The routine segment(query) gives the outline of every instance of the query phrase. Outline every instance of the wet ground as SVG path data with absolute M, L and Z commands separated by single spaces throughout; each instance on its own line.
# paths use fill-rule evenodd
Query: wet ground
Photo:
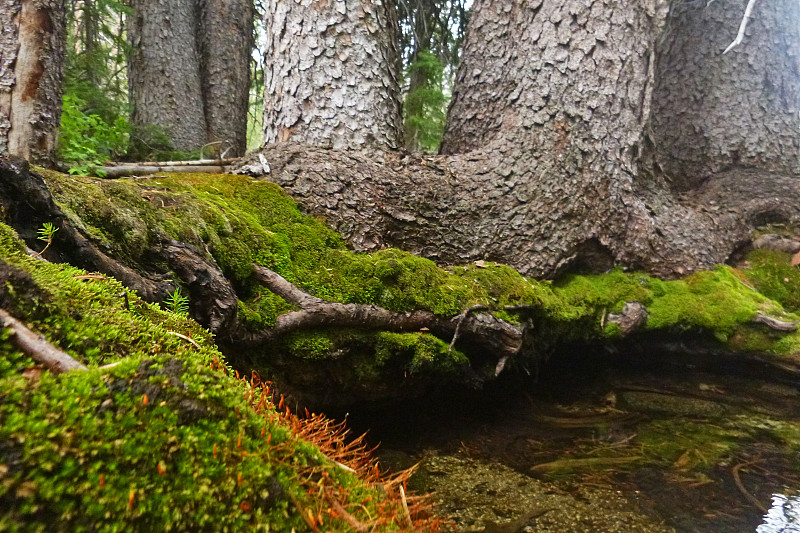
M 411 484 L 416 490 L 432 492 L 439 505 L 439 512 L 453 522 L 456 531 L 514 532 L 602 532 L 675 531 L 683 533 L 800 532 L 800 407 L 799 383 L 745 365 L 727 369 L 725 376 L 683 366 L 613 365 L 589 359 L 583 364 L 550 365 L 542 369 L 540 379 L 502 381 L 488 390 L 473 393 L 440 391 L 424 401 L 394 409 L 351 415 L 351 428 L 370 429 L 370 439 L 382 442 L 379 454 L 384 464 L 398 469 L 421 462 Z

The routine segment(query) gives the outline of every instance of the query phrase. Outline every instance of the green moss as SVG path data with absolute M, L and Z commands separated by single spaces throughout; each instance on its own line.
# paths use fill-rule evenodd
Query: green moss
M 0 493 L 0 530 L 163 531 L 227 530 L 302 531 L 307 527 L 292 498 L 309 507 L 324 503 L 319 495 L 310 495 L 301 483 L 311 466 L 341 486 L 374 516 L 385 497 L 326 459 L 314 446 L 295 439 L 270 407 L 258 413 L 249 401 L 248 385 L 219 369 L 222 358 L 209 334 L 192 321 L 145 303 L 114 280 L 85 276 L 86 271 L 30 259 L 11 229 L 0 223 L 0 273 L 5 281 L 0 292 L 1 305 L 91 369 L 59 375 L 36 371 L 33 362 L 8 343 L 9 330 L 0 330 Z M 195 338 L 200 349 L 173 333 Z M 110 369 L 97 366 L 114 361 L 120 363 Z M 341 530 L 344 526 L 334 521 L 328 527 Z
M 794 312 L 800 311 L 800 268 L 791 265 L 791 254 L 784 252 L 761 249 L 750 252 L 747 257 L 745 274 L 757 290 L 766 296 L 780 303 L 787 311 Z
M 375 342 L 375 356 L 377 364 L 382 365 L 396 358 L 411 358 L 405 369 L 411 374 L 423 372 L 447 374 L 470 365 L 465 355 L 457 350 L 450 350 L 448 345 L 432 335 L 424 333 L 399 333 L 381 332 L 376 335 Z
M 748 325 L 757 311 L 790 320 L 778 305 L 749 287 L 736 270 L 724 266 L 675 281 L 662 281 L 643 274 L 616 269 L 603 275 L 571 275 L 552 283 L 528 280 L 511 268 L 486 262 L 445 270 L 426 259 L 393 249 L 359 255 L 345 249 L 340 237 L 315 219 L 303 216 L 295 203 L 276 185 L 242 176 L 191 174 L 170 175 L 146 180 L 99 180 L 48 173 L 46 178 L 58 201 L 68 212 L 79 213 L 88 231 L 132 263 L 143 262 L 142 252 L 162 238 L 179 239 L 209 251 L 240 293 L 239 322 L 255 331 L 274 326 L 279 315 L 292 310 L 286 302 L 250 281 L 253 262 L 269 267 L 312 294 L 332 302 L 375 304 L 397 312 L 424 309 L 448 318 L 475 304 L 488 305 L 497 317 L 512 322 L 529 319 L 547 326 L 548 332 L 565 340 L 617 339 L 619 328 L 604 321 L 609 313 L 619 312 L 627 301 L 643 302 L 649 312 L 647 330 L 706 331 L 735 349 L 788 352 L 797 351 L 797 340 L 783 336 L 774 338 Z M 747 275 L 781 281 L 788 275 L 783 266 L 773 272 L 765 264 Z M 791 284 L 780 281 L 788 291 L 781 295 L 767 283 L 764 290 L 789 305 L 796 292 Z M 526 310 L 510 312 L 503 309 L 507 306 L 527 306 Z
M 283 342 L 287 345 L 289 353 L 296 357 L 312 359 L 322 359 L 329 355 L 333 347 L 333 343 L 325 332 L 317 331 L 309 332 L 297 332 L 287 335 Z

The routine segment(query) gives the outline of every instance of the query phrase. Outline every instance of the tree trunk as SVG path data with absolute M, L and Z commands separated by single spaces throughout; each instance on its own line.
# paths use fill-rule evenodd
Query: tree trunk
M 550 277 L 566 267 L 602 271 L 617 263 L 672 277 L 721 263 L 750 240 L 752 227 L 765 221 L 800 221 L 800 208 L 794 200 L 800 193 L 798 180 L 747 169 L 734 169 L 718 176 L 685 198 L 675 198 L 661 173 L 651 172 L 650 157 L 643 157 L 654 81 L 656 44 L 666 20 L 668 2 L 621 3 L 587 2 L 523 2 L 519 0 L 479 0 L 474 6 L 443 145 L 445 157 L 410 157 L 392 153 L 365 157 L 310 150 L 295 146 L 265 150 L 273 180 L 291 190 L 311 211 L 324 216 L 360 250 L 373 250 L 388 244 L 419 253 L 444 264 L 486 259 L 508 264 L 531 276 Z
M 247 145 L 247 123 L 250 85 L 250 67 L 251 53 L 254 45 L 253 36 L 254 6 L 252 0 L 202 0 L 201 4 L 199 40 L 201 53 L 201 75 L 208 143 L 221 143 L 214 148 L 217 155 L 226 152 L 228 157 L 238 157 L 245 153 Z
M 40 164 L 51 165 L 53 160 L 61 111 L 61 89 L 62 72 L 65 49 L 65 19 L 64 6 L 62 0 L 5 0 L 0 9 L 0 152 L 19 156 Z
M 395 34 L 397 22 L 393 7 L 384 0 L 363 0 L 348 2 L 341 0 L 288 0 L 267 3 L 265 19 L 266 37 L 265 61 L 264 136 L 265 144 L 288 141 L 296 141 L 337 148 L 395 148 L 400 145 L 401 117 L 398 95 L 397 54 Z
M 132 107 L 131 124 L 141 130 L 153 125 L 161 127 L 167 134 L 175 150 L 195 150 L 206 144 L 206 124 L 203 105 L 200 65 L 196 40 L 197 30 L 197 8 L 194 0 L 132 0 L 131 5 L 135 10 L 128 28 L 132 51 L 129 63 L 129 90 Z
M 708 3 L 677 2 L 670 15 L 668 29 L 659 48 L 657 71 L 658 83 L 654 94 L 653 135 L 660 165 L 679 190 L 695 188 L 711 176 L 734 166 L 753 167 L 790 175 L 800 175 L 800 77 L 800 3 L 788 0 L 755 3 L 744 41 L 725 55 L 721 52 L 735 39 L 747 0 Z

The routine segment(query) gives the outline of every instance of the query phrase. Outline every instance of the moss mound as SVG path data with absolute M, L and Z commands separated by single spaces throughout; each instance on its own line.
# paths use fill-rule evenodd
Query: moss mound
M 295 202 L 274 184 L 242 176 L 196 174 L 165 175 L 147 179 L 102 180 L 42 172 L 58 204 L 117 257 L 145 271 L 153 259 L 146 251 L 162 240 L 175 239 L 208 251 L 235 285 L 239 299 L 239 322 L 254 331 L 273 326 L 278 316 L 292 309 L 284 300 L 251 280 L 253 262 L 266 266 L 315 296 L 336 302 L 374 304 L 394 311 L 429 310 L 440 316 L 453 316 L 476 303 L 490 307 L 497 317 L 512 322 L 530 320 L 545 326 L 536 336 L 553 337 L 538 343 L 614 339 L 620 334 L 617 326 L 606 321 L 608 314 L 620 311 L 626 301 L 643 302 L 649 313 L 646 330 L 675 333 L 708 332 L 732 350 L 792 354 L 800 351 L 800 335 L 773 332 L 751 323 L 758 311 L 789 322 L 798 318 L 785 310 L 794 312 L 797 289 L 783 281 L 775 286 L 777 277 L 797 279 L 797 270 L 786 271 L 781 262 L 764 259 L 762 268 L 744 274 L 726 266 L 675 281 L 662 281 L 646 275 L 617 269 L 600 276 L 571 275 L 552 283 L 527 280 L 511 268 L 486 262 L 445 269 L 428 260 L 392 249 L 361 255 L 347 250 L 340 237 L 317 220 L 302 214 Z M 394 380 L 398 374 L 387 375 L 387 369 L 402 370 L 403 374 L 446 373 L 465 368 L 466 355 L 443 349 L 442 341 L 422 331 L 389 341 L 378 334 L 317 330 L 289 336 L 270 350 L 320 361 L 340 355 L 344 347 L 359 347 L 362 361 L 370 367 L 359 370 L 361 375 Z M 258 354 L 250 354 L 249 363 L 264 359 Z M 493 363 L 478 372 L 491 375 Z M 507 310 L 507 306 L 521 306 L 525 309 Z
M 147 304 L 113 280 L 64 265 L 45 263 L 28 257 L 12 229 L 0 223 L 0 305 L 90 368 L 56 376 L 41 368 L 9 342 L 9 330 L 2 331 L 0 367 L 0 530 L 49 531 L 237 531 L 248 529 L 271 531 L 303 531 L 313 527 L 340 531 L 352 527 L 333 508 L 332 500 L 350 511 L 352 519 L 374 524 L 379 531 L 402 530 L 404 521 L 401 505 L 338 464 L 295 434 L 313 435 L 313 425 L 279 412 L 266 400 L 267 390 L 233 376 L 207 333 L 192 321 Z M 356 467 L 366 459 L 357 453 L 352 458 Z M 118 362 L 110 368 L 99 365 Z

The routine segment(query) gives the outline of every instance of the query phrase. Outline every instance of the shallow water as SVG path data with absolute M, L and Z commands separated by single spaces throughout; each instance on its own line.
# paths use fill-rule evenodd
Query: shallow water
M 398 469 L 422 461 L 411 485 L 419 491 L 433 491 L 441 513 L 453 522 L 456 531 L 538 532 L 675 531 L 682 533 L 800 532 L 798 493 L 792 492 L 800 488 L 800 389 L 795 382 L 770 379 L 750 371 L 721 375 L 684 367 L 612 366 L 597 364 L 545 367 L 540 380 L 506 381 L 478 393 L 442 391 L 419 403 L 407 404 L 395 410 L 356 414 L 350 421 L 355 430 L 369 429 L 372 442 L 381 441 L 381 461 Z
M 800 533 L 800 493 L 794 493 L 789 495 L 783 494 L 774 494 L 772 497 L 772 505 L 764 519 L 763 523 L 756 529 L 757 533 Z

